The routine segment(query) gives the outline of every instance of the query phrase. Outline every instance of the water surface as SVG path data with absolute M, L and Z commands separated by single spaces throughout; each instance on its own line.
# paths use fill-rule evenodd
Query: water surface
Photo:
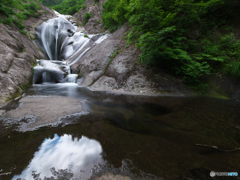
M 210 171 L 221 172 L 240 172 L 240 151 L 235 151 L 227 153 L 219 150 L 228 150 L 240 148 L 240 105 L 237 101 L 217 99 L 206 97 L 153 97 L 118 95 L 104 92 L 96 92 L 70 84 L 45 84 L 41 85 L 35 85 L 26 91 L 25 96 L 64 96 L 78 99 L 84 103 L 84 108 L 90 114 L 78 118 L 73 124 L 65 125 L 61 124 L 57 127 L 44 127 L 37 130 L 23 133 L 13 130 L 18 128 L 13 125 L 7 127 L 0 123 L 0 165 L 1 173 L 12 172 L 9 176 L 0 176 L 3 179 L 14 179 L 19 178 L 32 179 L 40 177 L 51 177 L 69 179 L 86 179 L 100 176 L 108 172 L 136 179 L 184 179 L 188 178 L 197 179 L 203 178 L 212 179 L 209 175 Z M 6 111 L 16 107 L 17 100 L 10 105 L 5 107 Z M 195 145 L 200 144 L 211 146 L 217 146 L 219 149 Z

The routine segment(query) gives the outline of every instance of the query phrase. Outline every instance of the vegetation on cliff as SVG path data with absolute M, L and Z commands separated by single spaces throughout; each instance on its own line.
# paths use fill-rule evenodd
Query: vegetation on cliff
M 83 2 L 84 4 L 85 0 L 43 0 L 43 5 L 47 6 L 57 11 L 62 14 L 67 14 L 72 15 L 79 11 L 79 9 L 84 8 Z
M 102 14 L 102 18 L 105 28 L 109 28 L 112 32 L 128 21 L 132 28 L 128 35 L 128 43 L 134 43 L 143 52 L 140 56 L 141 61 L 153 68 L 157 67 L 165 70 L 169 73 L 182 76 L 188 84 L 195 88 L 199 88 L 207 85 L 201 83 L 201 79 L 204 75 L 213 74 L 227 74 L 235 77 L 240 78 L 240 42 L 238 38 L 238 33 L 236 25 L 240 12 L 239 13 L 240 2 L 235 0 L 109 0 L 103 5 L 104 9 Z
M 60 4 L 64 1 L 62 0 L 42 0 L 42 4 L 45 6 L 50 7 L 55 5 Z
M 32 16 L 33 17 L 37 17 L 42 14 L 37 12 L 41 7 L 41 0 L 35 0 L 37 1 L 29 0 L 1 0 L 0 5 L 0 16 L 0 23 L 2 23 L 7 24 L 11 26 L 14 24 L 19 28 L 21 33 L 26 33 L 26 32 L 22 30 L 26 28 L 25 27 L 23 24 L 23 21 Z

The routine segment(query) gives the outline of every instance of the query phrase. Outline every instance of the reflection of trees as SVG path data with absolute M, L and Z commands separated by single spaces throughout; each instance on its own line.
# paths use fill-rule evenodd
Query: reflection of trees
M 73 177 L 73 173 L 68 172 L 68 170 L 66 169 L 62 170 L 64 169 L 61 169 L 57 171 L 56 171 L 54 167 L 50 169 L 53 175 L 53 176 L 49 177 L 45 177 L 44 180 L 69 180 Z M 54 175 L 56 177 L 53 177 Z M 34 179 L 37 180 L 39 179 Z

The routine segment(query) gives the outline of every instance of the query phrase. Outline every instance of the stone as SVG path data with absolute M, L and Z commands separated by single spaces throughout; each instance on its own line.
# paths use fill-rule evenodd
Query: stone
M 86 1 L 85 1 L 84 5 L 86 5 L 86 7 L 85 9 L 81 9 L 80 13 L 77 13 L 73 16 L 76 20 L 77 24 L 84 24 L 84 15 L 87 13 L 91 13 L 93 17 L 92 16 L 84 26 L 84 29 L 88 32 L 86 33 L 92 34 L 96 34 L 103 31 L 103 27 L 104 27 L 102 22 L 101 21 L 102 18 L 101 15 L 103 9 L 102 4 L 106 2 L 108 0 L 99 0 L 96 4 L 94 0 L 88 0 Z
M 27 35 L 21 34 L 15 26 L 11 27 L 5 24 L 0 24 L 0 85 L 0 105 L 4 104 L 7 101 L 14 97 L 16 93 L 22 93 L 22 90 L 30 84 L 32 80 L 32 69 L 36 61 L 36 58 L 43 59 L 47 58 L 44 55 L 32 40 L 34 32 L 35 26 L 40 23 L 45 19 L 56 17 L 54 12 L 48 8 L 42 6 L 39 12 L 43 12 L 47 11 L 48 13 L 44 13 L 36 19 L 32 17 L 23 22 L 26 26 Z

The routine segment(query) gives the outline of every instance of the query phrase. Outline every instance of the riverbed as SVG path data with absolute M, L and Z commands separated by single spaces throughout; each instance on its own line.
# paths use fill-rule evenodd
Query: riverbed
M 240 103 L 235 100 L 225 100 L 202 96 L 190 97 L 168 97 L 132 96 L 107 92 L 94 91 L 90 89 L 67 83 L 60 84 L 37 84 L 30 87 L 21 98 L 12 101 L 1 108 L 0 125 L 0 179 L 54 179 L 98 179 L 103 176 L 108 177 L 112 176 L 117 179 L 190 179 L 211 179 L 209 171 L 220 172 L 240 172 L 240 150 L 235 148 L 240 148 Z

